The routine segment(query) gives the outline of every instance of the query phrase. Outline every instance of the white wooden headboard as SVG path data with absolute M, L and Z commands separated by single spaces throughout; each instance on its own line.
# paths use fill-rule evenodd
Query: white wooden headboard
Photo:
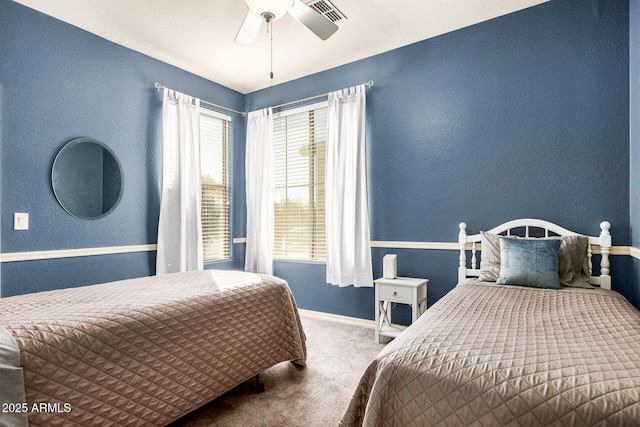
M 601 231 L 599 236 L 588 236 L 588 243 L 587 254 L 589 262 L 589 283 L 604 289 L 611 289 L 611 283 L 609 255 L 611 247 L 610 223 L 605 221 L 600 224 Z M 487 231 L 494 234 L 508 235 L 517 235 L 523 237 L 542 237 L 580 235 L 580 233 L 573 232 L 550 222 L 537 219 L 518 219 L 507 222 Z M 458 283 L 469 277 L 478 277 L 480 273 L 479 260 L 476 253 L 481 250 L 480 244 L 481 234 L 468 235 L 466 231 L 467 226 L 463 221 L 459 226 L 459 235 L 460 259 L 458 271 Z M 594 254 L 601 253 L 600 268 L 600 276 L 592 276 L 592 255 Z M 467 262 L 467 250 L 471 253 L 470 265 Z

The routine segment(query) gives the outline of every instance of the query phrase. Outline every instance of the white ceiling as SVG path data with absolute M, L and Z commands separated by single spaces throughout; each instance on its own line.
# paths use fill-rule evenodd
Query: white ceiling
M 549 0 L 329 0 L 348 19 L 337 22 L 339 29 L 329 40 L 323 41 L 288 15 L 273 23 L 274 50 L 273 54 L 274 80 L 269 79 L 270 63 L 269 38 L 264 25 L 254 45 L 235 44 L 234 38 L 248 10 L 243 0 L 16 0 L 17 2 L 67 22 L 116 43 L 178 67 L 242 93 L 251 92 L 348 63 L 545 2 Z

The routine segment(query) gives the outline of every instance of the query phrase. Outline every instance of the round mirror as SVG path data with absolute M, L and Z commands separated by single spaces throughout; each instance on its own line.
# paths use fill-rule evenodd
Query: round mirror
M 119 161 L 110 149 L 99 141 L 89 138 L 79 138 L 71 141 L 64 146 L 57 155 L 54 161 L 52 171 L 52 185 L 54 193 L 59 203 L 69 214 L 82 219 L 95 219 L 103 217 L 112 211 L 121 199 L 123 187 L 123 176 Z

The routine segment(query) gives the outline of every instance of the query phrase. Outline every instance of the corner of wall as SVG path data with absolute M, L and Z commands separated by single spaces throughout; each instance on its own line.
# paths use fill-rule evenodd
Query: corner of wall
M 635 295 L 640 294 L 640 163 L 640 0 L 629 0 L 629 123 L 629 218 L 631 249 L 630 276 L 632 291 Z

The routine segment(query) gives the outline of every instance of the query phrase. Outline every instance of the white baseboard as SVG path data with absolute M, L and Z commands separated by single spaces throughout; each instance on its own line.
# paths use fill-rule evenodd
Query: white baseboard
M 357 318 L 321 312 L 303 309 L 298 309 L 300 316 L 303 317 L 315 319 L 324 320 L 347 325 L 375 329 L 375 322 L 372 320 Z

